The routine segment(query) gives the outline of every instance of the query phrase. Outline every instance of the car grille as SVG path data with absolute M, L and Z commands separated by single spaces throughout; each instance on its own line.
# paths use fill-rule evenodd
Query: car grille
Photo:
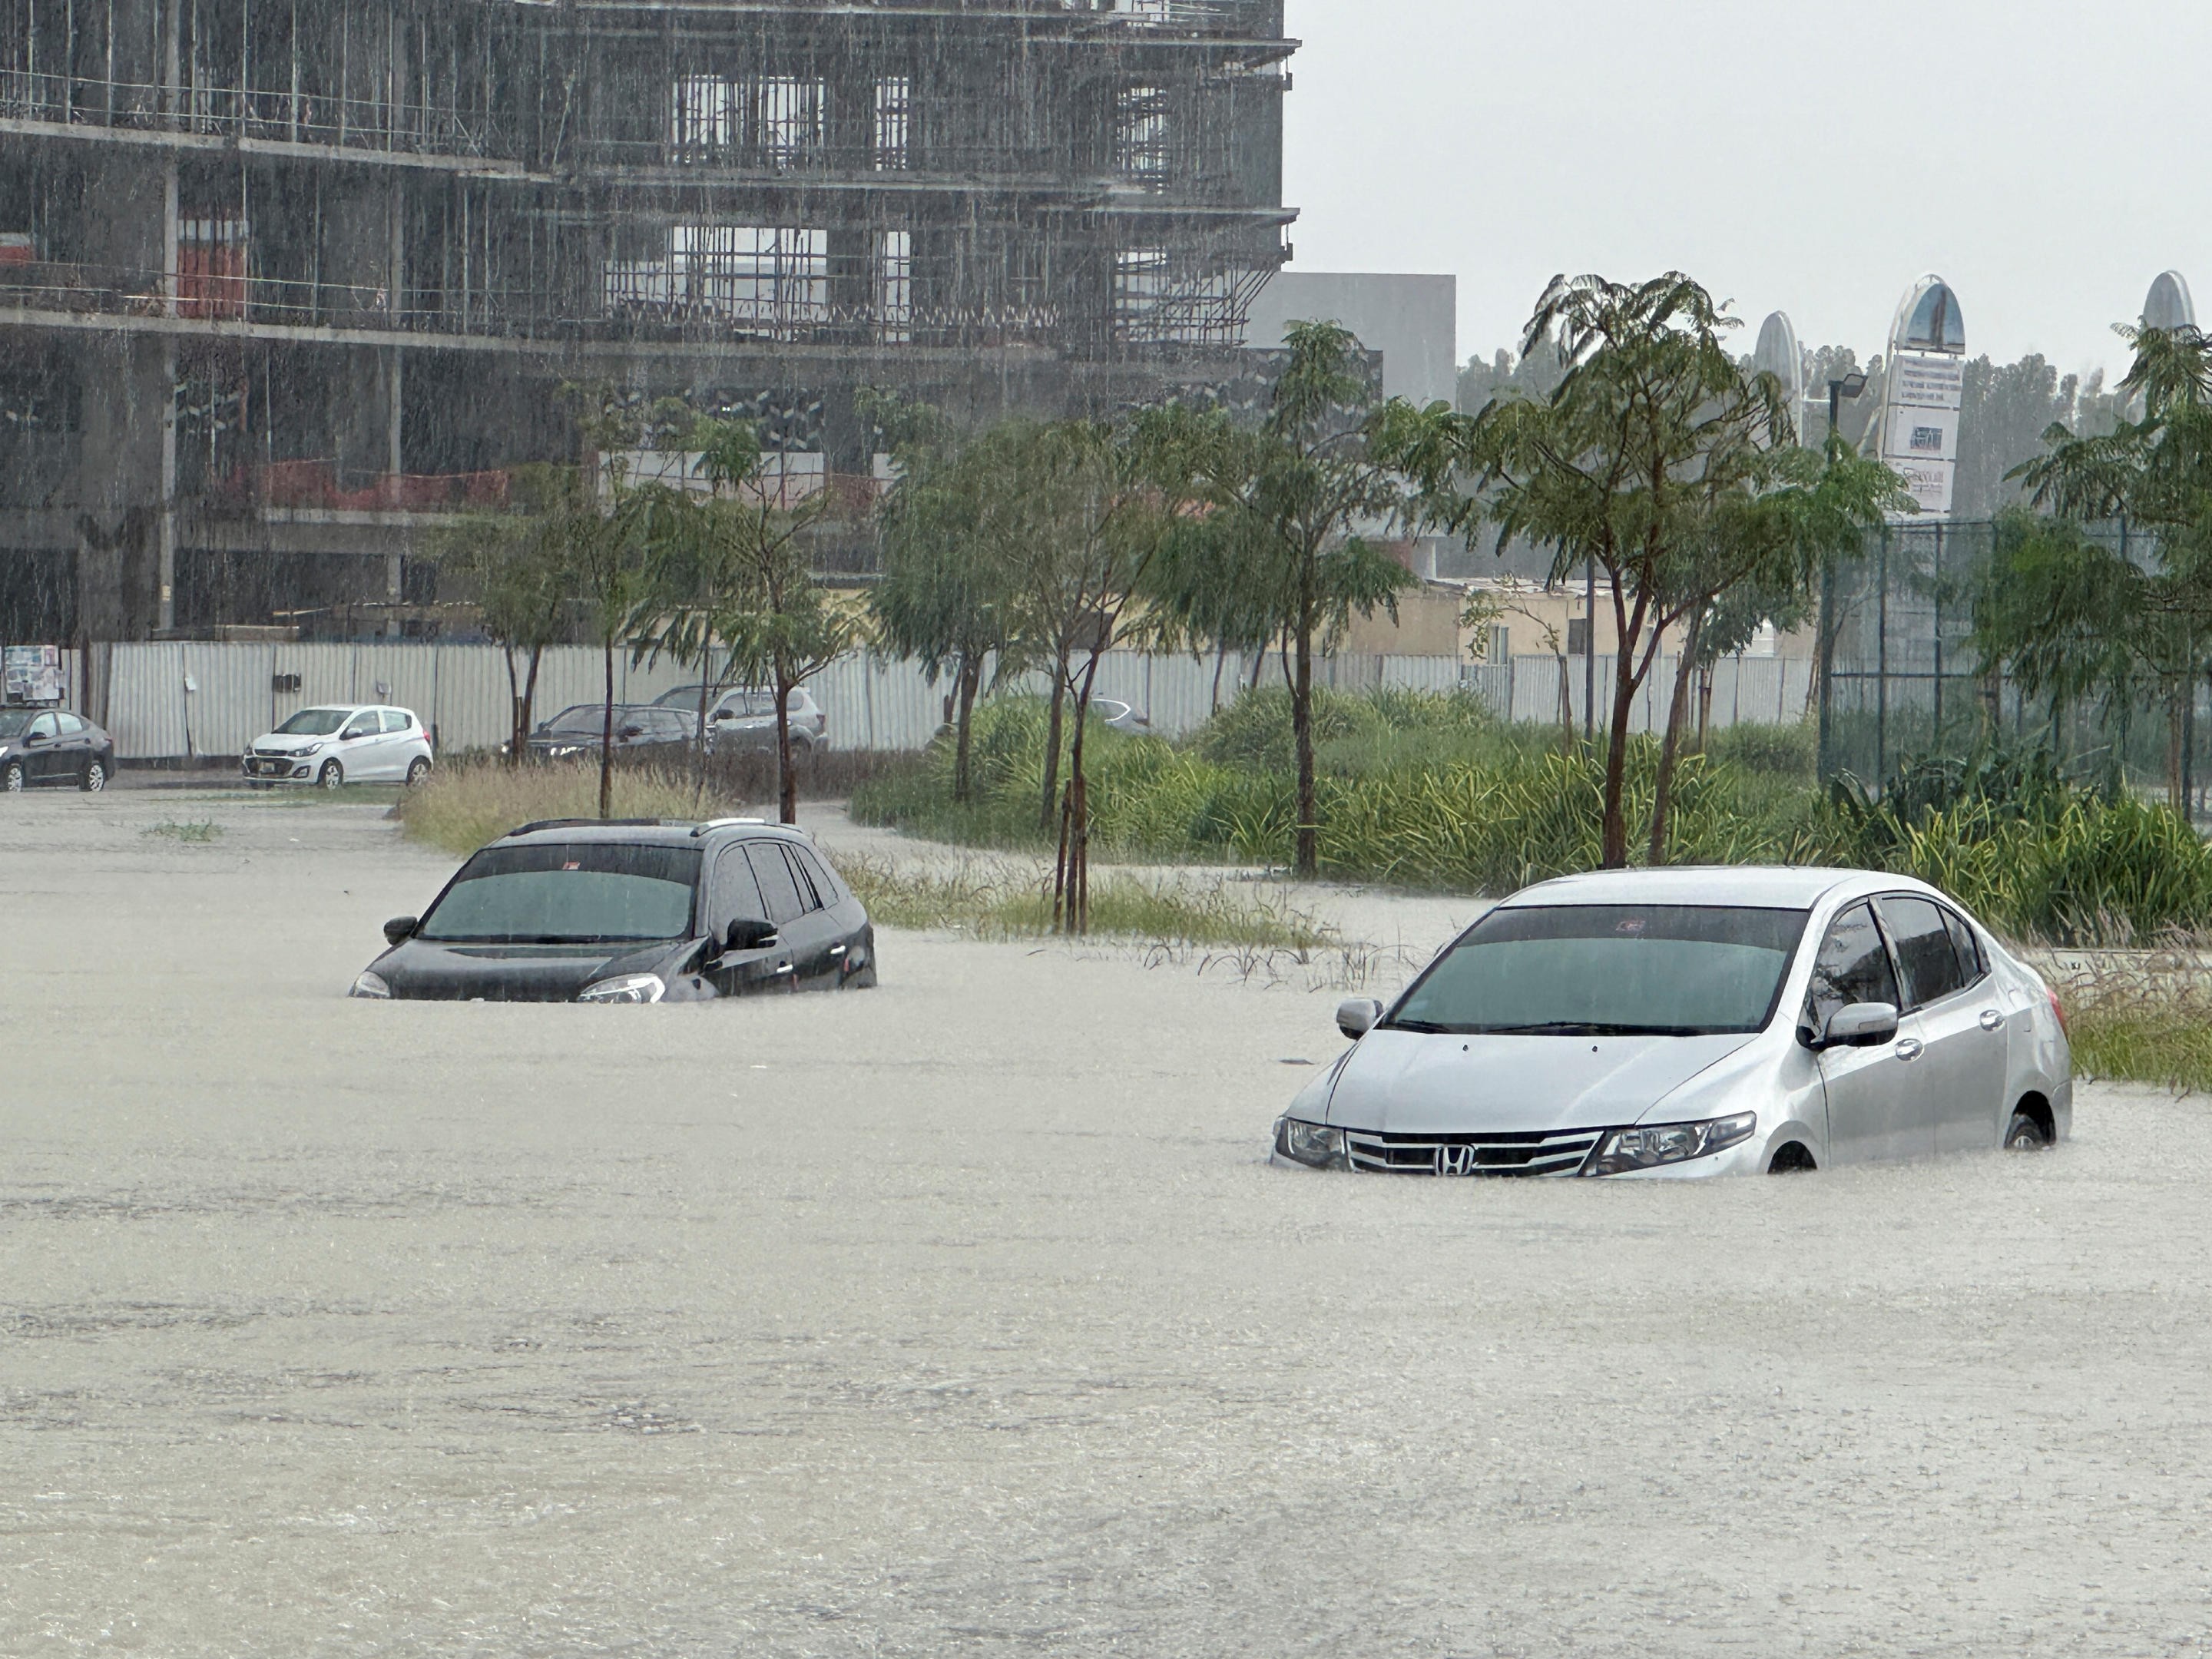
M 257 747 L 252 752 L 258 757 L 290 760 L 292 757 L 292 751 L 283 750 Z
M 1413 1135 L 1346 1131 L 1346 1143 L 1349 1164 L 1354 1170 L 1415 1175 L 1490 1176 L 1572 1176 L 1581 1170 L 1607 1131 L 1600 1128 L 1554 1132 Z

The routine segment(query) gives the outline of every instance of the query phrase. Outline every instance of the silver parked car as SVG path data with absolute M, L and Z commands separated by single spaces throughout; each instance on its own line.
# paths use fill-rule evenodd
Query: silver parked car
M 1355 1045 L 1300 1095 L 1275 1127 L 1275 1158 L 1315 1167 L 1446 1176 L 1698 1176 L 1789 1170 L 1983 1147 L 2046 1146 L 2071 1131 L 2071 1058 L 2057 1000 L 2040 977 L 1934 887 L 1893 875 L 1818 869 L 1719 868 L 1599 872 L 1547 882 L 1512 895 L 1462 934 L 1389 1008 L 1365 998 L 1342 1004 L 1338 1024 Z

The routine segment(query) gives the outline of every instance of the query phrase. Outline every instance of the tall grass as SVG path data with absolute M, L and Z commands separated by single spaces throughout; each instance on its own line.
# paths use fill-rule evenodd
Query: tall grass
M 1336 942 L 1335 931 L 1281 896 L 1222 880 L 1158 880 L 1108 872 L 1091 889 L 1091 935 L 1168 945 L 1279 947 L 1311 951 Z M 977 860 L 947 868 L 910 866 L 864 856 L 836 856 L 837 867 L 877 922 L 915 929 L 957 929 L 983 939 L 1031 938 L 1050 933 L 1052 920 L 1048 872 Z
M 458 854 L 471 853 L 524 823 L 561 817 L 592 818 L 597 817 L 599 775 L 597 766 L 556 763 L 514 768 L 489 759 L 462 762 L 440 768 L 422 785 L 403 792 L 394 810 L 406 836 Z M 741 804 L 710 792 L 702 802 L 690 778 L 654 769 L 623 768 L 613 775 L 613 817 L 691 819 L 735 810 Z

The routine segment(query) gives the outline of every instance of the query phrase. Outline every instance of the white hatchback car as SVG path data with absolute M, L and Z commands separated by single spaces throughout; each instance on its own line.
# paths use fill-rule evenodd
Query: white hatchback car
M 1388 1009 L 1369 998 L 1345 1002 L 1337 1018 L 1355 1045 L 1299 1097 L 1276 1127 L 1275 1157 L 1309 1166 L 1431 1176 L 1693 1176 L 1789 1170 L 1980 1148 L 2046 1146 L 2069 1134 L 2072 1101 L 2070 1054 L 2057 1003 L 2042 978 L 1936 888 L 1898 875 L 1840 870 L 1738 868 L 1607 872 L 1545 882 L 1508 897 L 1459 938 Z
M 434 757 L 428 736 L 412 710 L 384 706 L 332 705 L 301 708 L 272 731 L 256 738 L 241 757 L 241 775 L 251 784 L 310 783 L 333 789 L 347 782 L 421 782 L 433 769 Z

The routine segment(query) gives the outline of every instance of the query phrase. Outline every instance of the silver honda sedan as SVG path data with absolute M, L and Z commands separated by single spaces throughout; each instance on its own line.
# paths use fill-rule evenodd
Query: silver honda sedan
M 2039 976 L 1934 887 L 1894 875 L 1819 869 L 1712 868 L 1596 872 L 1539 884 L 1502 902 L 1447 948 L 1389 1008 L 1370 999 L 1344 1002 L 1337 1023 L 1354 1045 L 1295 1100 L 1275 1129 L 1274 1158 L 1311 1167 L 1436 1176 L 1698 1176 L 1795 1170 L 1981 1147 L 2045 1147 L 2071 1131 L 2071 1058 L 2057 1000 Z

